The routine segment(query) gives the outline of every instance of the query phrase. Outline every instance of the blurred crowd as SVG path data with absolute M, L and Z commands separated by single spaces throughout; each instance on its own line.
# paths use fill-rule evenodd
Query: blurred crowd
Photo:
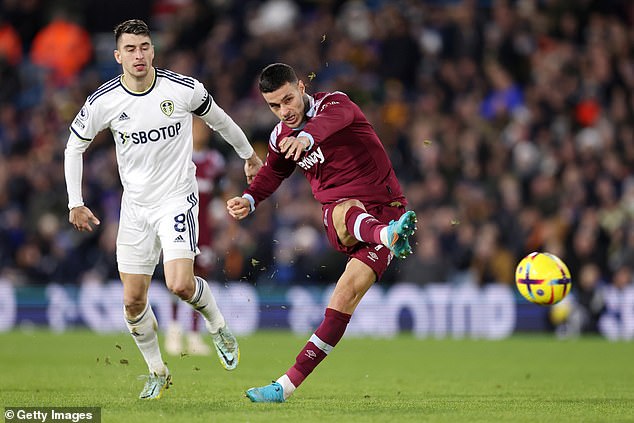
M 121 70 L 112 57 L 114 42 L 112 28 L 120 21 L 135 17 L 149 22 L 156 50 L 155 65 L 197 77 L 246 133 L 263 157 L 270 131 L 276 122 L 256 88 L 257 73 L 267 64 L 280 61 L 294 65 L 311 92 L 341 90 L 362 107 L 384 143 L 412 208 L 420 216 L 413 257 L 393 264 L 383 282 L 513 284 L 515 264 L 527 253 L 539 250 L 558 254 L 568 265 L 573 276 L 584 275 L 583 284 L 575 283 L 575 291 L 591 290 L 625 273 L 625 286 L 632 283 L 630 266 L 634 263 L 634 101 L 634 4 L 627 0 L 434 0 L 355 0 L 293 1 L 181 0 L 85 2 L 80 1 L 0 0 L 0 276 L 17 284 L 80 283 L 88 278 L 116 279 L 115 246 L 120 190 L 111 133 L 100 133 L 84 157 L 84 200 L 103 222 L 96 232 L 77 234 L 67 222 L 67 202 L 62 165 L 69 124 L 89 94 Z M 204 150 L 214 150 L 224 157 L 223 169 L 214 175 L 212 199 L 200 215 L 209 222 L 210 244 L 202 268 L 209 278 L 221 281 L 244 279 L 257 283 L 285 284 L 335 281 L 346 262 L 326 244 L 321 221 L 321 209 L 299 171 L 247 221 L 233 222 L 225 211 L 225 198 L 241 193 L 245 183 L 241 161 L 217 135 L 202 129 L 194 133 Z

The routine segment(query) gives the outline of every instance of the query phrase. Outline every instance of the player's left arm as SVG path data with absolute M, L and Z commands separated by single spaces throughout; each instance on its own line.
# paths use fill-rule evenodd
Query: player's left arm
M 295 164 L 287 160 L 283 160 L 281 155 L 273 150 L 269 147 L 269 154 L 267 155 L 266 162 L 251 185 L 244 191 L 242 197 L 235 197 L 227 201 L 227 209 L 230 215 L 239 220 L 244 218 L 255 211 L 257 205 L 263 201 L 276 191 L 282 182 L 292 174 L 295 169 Z

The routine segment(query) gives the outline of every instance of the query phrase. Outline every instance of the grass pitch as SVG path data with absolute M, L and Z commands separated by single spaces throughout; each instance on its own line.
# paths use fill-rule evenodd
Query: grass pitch
M 226 372 L 215 357 L 165 357 L 174 378 L 174 384 L 159 401 L 143 401 L 136 399 L 144 382 L 136 379 L 147 371 L 129 334 L 100 335 L 85 331 L 75 331 L 58 334 L 37 330 L 0 333 L 0 406 L 45 407 L 102 407 L 102 422 L 325 422 L 634 422 L 634 345 L 624 342 L 610 342 L 598 337 L 561 341 L 549 335 L 533 336 L 525 335 L 499 341 L 415 339 L 407 334 L 391 340 L 344 338 L 333 352 L 285 404 L 254 404 L 244 397 L 245 388 L 267 384 L 286 370 L 308 337 L 298 337 L 285 332 L 263 332 L 240 339 L 242 356 L 238 370 Z

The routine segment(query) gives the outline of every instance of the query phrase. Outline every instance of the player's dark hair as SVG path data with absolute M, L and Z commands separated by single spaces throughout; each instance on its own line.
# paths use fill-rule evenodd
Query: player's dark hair
M 259 88 L 261 93 L 269 93 L 275 91 L 287 83 L 297 83 L 298 79 L 297 75 L 292 67 L 286 64 L 280 63 L 274 63 L 265 67 L 262 71 L 259 78 Z
M 115 42 L 117 44 L 122 34 L 147 35 L 150 38 L 150 32 L 149 28 L 146 23 L 142 20 L 138 19 L 131 19 L 123 22 L 117 25 L 114 30 Z

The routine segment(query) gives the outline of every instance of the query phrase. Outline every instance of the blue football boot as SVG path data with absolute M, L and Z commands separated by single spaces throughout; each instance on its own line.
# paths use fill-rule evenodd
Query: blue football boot
M 392 220 L 387 228 L 388 247 L 396 257 L 403 258 L 407 257 L 412 251 L 408 238 L 415 233 L 417 220 L 416 214 L 412 211 L 407 211 L 396 221 Z

